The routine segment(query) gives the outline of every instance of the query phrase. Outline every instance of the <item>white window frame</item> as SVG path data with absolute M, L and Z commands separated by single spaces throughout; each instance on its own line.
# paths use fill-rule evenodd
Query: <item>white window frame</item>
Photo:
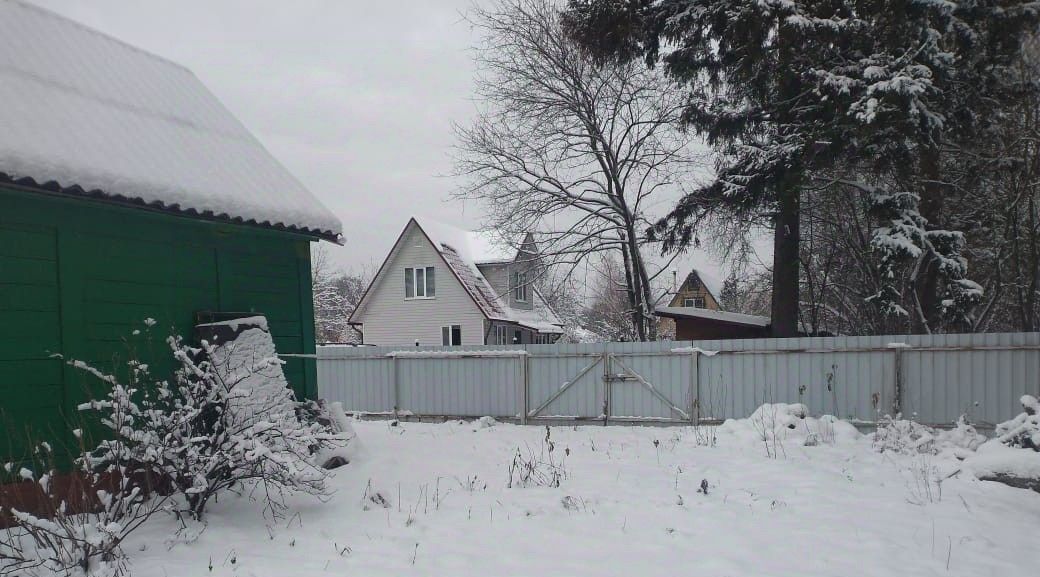
M 706 309 L 706 297 L 685 297 L 683 300 L 683 308 L 697 308 Z
M 509 327 L 507 325 L 497 324 L 492 327 L 491 341 L 487 344 L 496 345 L 505 345 L 510 344 L 509 340 L 508 331 Z
M 405 300 L 432 300 L 436 298 L 436 276 L 435 267 L 431 266 L 419 266 L 417 267 L 405 267 L 405 275 L 409 275 L 412 280 L 412 296 L 408 296 L 408 288 L 407 279 L 405 282 L 404 296 Z M 422 295 L 418 295 L 420 287 L 418 271 L 422 271 Z M 434 279 L 432 283 L 428 280 L 431 278 L 431 272 Z M 430 296 L 430 289 L 433 289 L 433 294 Z
M 514 295 L 514 301 L 527 304 L 529 296 L 527 275 L 527 271 L 517 271 L 514 275 L 515 280 Z
M 462 328 L 461 324 L 453 324 L 451 325 L 445 325 L 441 327 L 442 346 L 462 346 Z M 455 340 L 456 330 L 458 337 L 458 343 L 454 342 Z

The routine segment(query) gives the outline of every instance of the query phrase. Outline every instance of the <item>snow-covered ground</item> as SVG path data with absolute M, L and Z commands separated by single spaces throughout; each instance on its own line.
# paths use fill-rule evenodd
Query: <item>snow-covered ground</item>
M 133 535 L 125 548 L 132 558 L 132 574 L 145 576 L 250 575 L 276 576 L 343 575 L 440 575 L 454 577 L 516 575 L 709 575 L 713 576 L 956 575 L 1013 577 L 1038 574 L 1040 559 L 1035 540 L 1040 519 L 1040 495 L 959 474 L 935 483 L 958 468 L 952 457 L 882 455 L 845 423 L 800 422 L 777 442 L 763 443 L 760 428 L 746 420 L 719 427 L 717 446 L 700 446 L 707 429 L 644 427 L 552 427 L 553 461 L 562 462 L 560 486 L 508 487 L 515 454 L 548 456 L 544 427 L 481 423 L 418 424 L 371 421 L 354 423 L 361 443 L 354 462 L 334 472 L 335 495 L 325 504 L 303 496 L 293 500 L 294 516 L 274 522 L 264 518 L 255 503 L 239 497 L 224 498 L 210 510 L 208 528 L 191 543 L 170 536 L 178 524 L 161 518 Z M 818 433 L 819 445 L 802 445 L 809 432 Z M 551 469 L 538 469 L 551 479 Z

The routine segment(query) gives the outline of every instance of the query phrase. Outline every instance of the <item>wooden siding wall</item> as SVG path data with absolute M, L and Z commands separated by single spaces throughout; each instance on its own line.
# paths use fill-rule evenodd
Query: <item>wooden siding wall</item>
M 278 352 L 314 354 L 309 242 L 302 237 L 254 228 L 199 221 L 161 213 L 23 191 L 0 189 L 0 338 L 0 459 L 25 457 L 29 438 L 46 439 L 61 446 L 71 442 L 67 425 L 83 422 L 76 408 L 98 383 L 50 356 L 56 353 L 91 362 L 108 371 L 126 360 L 128 344 L 139 348 L 141 357 L 152 362 L 154 375 L 161 376 L 173 366 L 164 339 L 173 332 L 191 339 L 194 315 L 198 311 L 258 312 L 267 315 Z M 299 396 L 314 396 L 316 389 L 314 362 L 298 358 L 287 360 L 284 372 Z M 133 329 L 142 329 L 145 317 L 157 320 L 149 338 L 130 336 Z

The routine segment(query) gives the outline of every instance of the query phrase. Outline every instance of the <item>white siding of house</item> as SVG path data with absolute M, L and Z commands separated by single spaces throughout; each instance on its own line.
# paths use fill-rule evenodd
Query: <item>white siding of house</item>
M 438 346 L 442 344 L 440 327 L 457 323 L 462 326 L 462 345 L 484 345 L 485 317 L 429 241 L 414 225 L 410 225 L 395 250 L 390 256 L 383 274 L 370 289 L 365 308 L 356 320 L 363 322 L 364 344 L 392 346 L 414 346 L 417 339 L 422 346 Z M 435 266 L 436 298 L 423 300 L 406 300 L 404 289 L 404 268 L 409 267 L 422 267 Z
M 508 302 L 509 290 L 509 264 L 504 263 L 478 265 L 479 269 L 492 288 L 504 303 Z
M 528 301 L 520 302 L 515 299 L 515 288 L 513 275 L 518 271 L 527 270 L 529 281 L 536 279 L 539 272 L 534 262 L 511 262 L 479 265 L 479 269 L 500 298 L 511 308 L 521 310 L 533 310 L 533 285 L 529 284 L 528 289 Z

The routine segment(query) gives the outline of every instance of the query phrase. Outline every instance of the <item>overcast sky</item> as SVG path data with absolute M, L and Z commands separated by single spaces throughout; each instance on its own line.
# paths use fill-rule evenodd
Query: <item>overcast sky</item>
M 474 0 L 399 0 L 366 3 L 355 0 L 32 0 L 37 4 L 190 68 L 213 93 L 313 192 L 343 220 L 347 244 L 344 248 L 329 247 L 331 256 L 342 266 L 379 265 L 411 214 L 421 214 L 460 226 L 475 228 L 481 224 L 480 206 L 450 201 L 455 185 L 451 178 L 452 122 L 465 123 L 473 114 L 471 53 L 476 36 L 461 16 Z M 718 266 L 700 254 L 683 259 L 681 270 L 694 265 L 722 274 Z

